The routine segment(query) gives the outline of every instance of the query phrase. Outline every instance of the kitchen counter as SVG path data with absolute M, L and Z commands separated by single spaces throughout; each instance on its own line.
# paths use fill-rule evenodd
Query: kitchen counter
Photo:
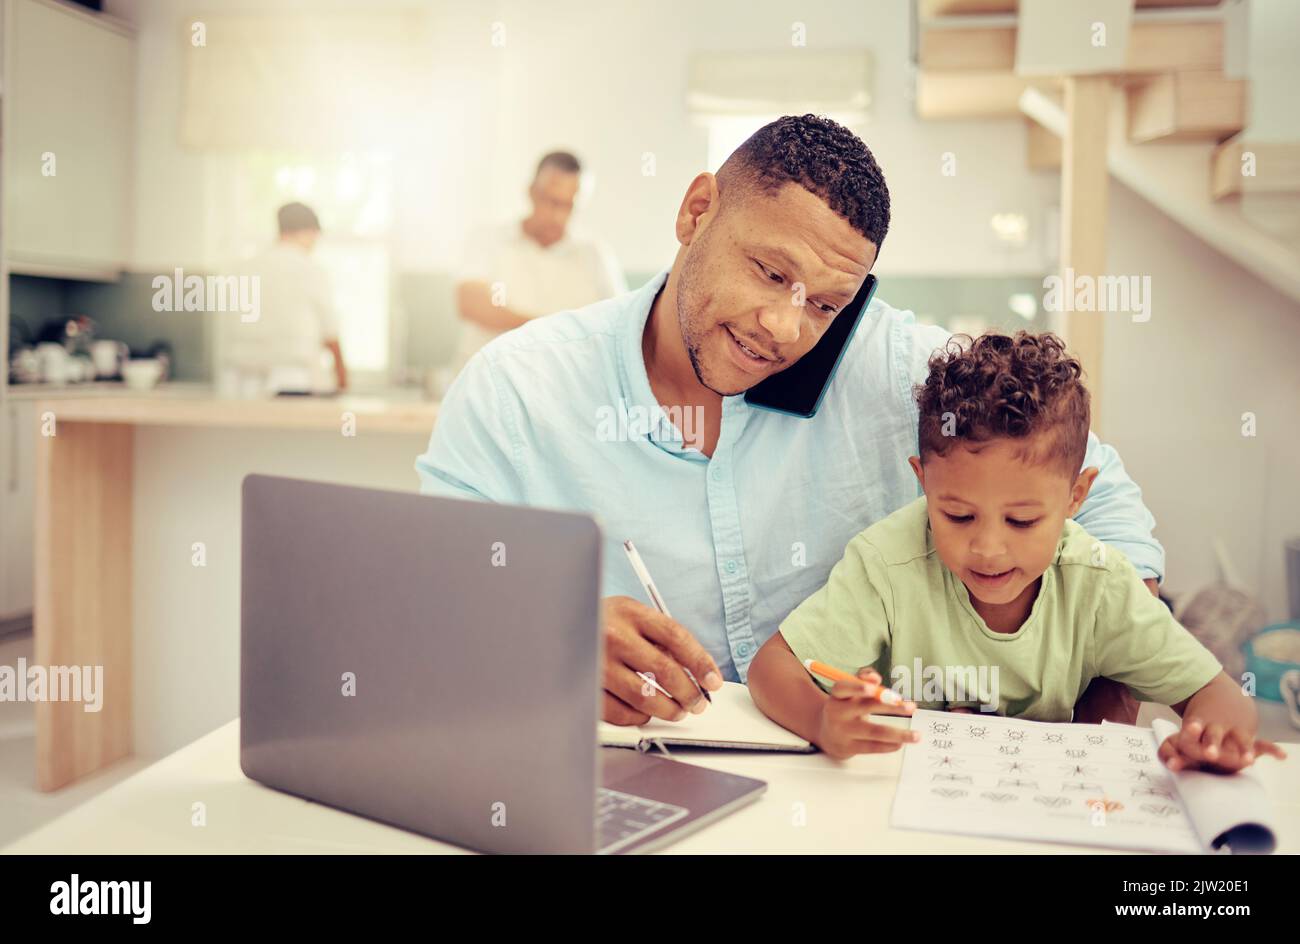
M 168 382 L 144 391 L 131 389 L 119 382 L 100 382 L 80 384 L 9 384 L 4 390 L 4 400 L 37 403 L 38 412 L 50 409 L 62 420 L 85 422 L 115 422 L 135 424 L 318 429 L 338 427 L 342 413 L 349 412 L 372 430 L 429 432 L 437 412 L 437 403 L 426 398 L 419 387 L 391 387 L 324 397 L 285 397 L 253 399 L 228 399 L 217 396 L 211 383 Z
M 49 398 L 37 402 L 37 413 L 52 412 L 58 422 L 95 423 L 143 425 L 320 430 L 336 430 L 351 419 L 357 431 L 429 434 L 437 414 L 436 402 L 381 395 L 343 395 L 331 397 L 284 397 L 249 400 L 225 399 L 193 392 L 177 393 L 171 395 L 149 394 Z
M 122 398 L 130 397 L 159 398 L 186 397 L 210 397 L 214 394 L 212 385 L 200 382 L 184 381 L 171 381 L 160 384 L 148 390 L 132 390 L 120 381 L 98 381 L 88 383 L 66 384 L 42 383 L 11 383 L 4 387 L 3 399 L 14 401 L 29 401 L 47 399 L 93 398 L 109 397 Z

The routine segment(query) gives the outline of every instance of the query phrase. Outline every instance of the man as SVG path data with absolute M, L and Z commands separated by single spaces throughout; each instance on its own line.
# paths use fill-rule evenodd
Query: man
M 275 393 L 282 389 L 298 392 L 325 392 L 347 388 L 347 371 L 340 345 L 338 317 L 328 274 L 310 258 L 322 232 L 318 218 L 311 208 L 297 201 L 283 206 L 277 211 L 278 239 L 273 245 L 247 262 L 243 273 L 259 279 L 260 310 L 256 319 L 246 320 L 222 316 L 217 328 L 220 341 L 219 365 L 228 382 L 242 387 L 241 377 Z M 321 372 L 322 352 L 332 355 L 332 377 Z
M 744 681 L 750 661 L 785 616 L 824 582 L 852 536 L 920 495 L 907 461 L 917 448 L 917 414 L 910 387 L 926 375 L 928 357 L 949 335 L 877 300 L 864 316 L 817 414 L 809 420 L 749 407 L 743 391 L 800 359 L 852 299 L 874 263 L 889 223 L 889 196 L 881 171 L 863 142 L 839 124 L 810 116 L 780 118 L 756 132 L 714 174 L 702 173 L 690 183 L 676 217 L 677 253 L 671 268 L 637 291 L 532 324 L 483 349 L 450 388 L 427 450 L 416 462 L 423 492 L 598 513 L 605 532 L 603 718 L 630 725 L 655 717 L 675 720 L 706 707 L 683 668 L 711 689 L 727 678 Z M 1163 550 L 1151 535 L 1153 520 L 1114 451 L 1091 435 L 1085 465 L 1101 469 L 1077 520 L 1095 536 L 1120 548 L 1152 585 L 1163 569 Z M 1133 716 L 1121 686 L 1098 682 L 1081 701 L 1075 719 Z M 652 610 L 622 552 L 620 541 L 634 540 L 676 620 Z M 647 430 L 627 423 L 628 436 L 610 436 L 609 410 L 657 417 Z M 636 671 L 651 672 L 676 702 L 643 683 Z
M 625 280 L 610 250 L 598 241 L 569 234 L 568 226 L 581 185 L 581 166 L 576 156 L 557 150 L 542 157 L 528 191 L 533 212 L 521 222 L 487 230 L 469 241 L 456 296 L 458 311 L 464 321 L 456 367 L 462 367 L 477 350 L 498 334 L 518 327 L 539 316 L 581 307 L 626 291 Z

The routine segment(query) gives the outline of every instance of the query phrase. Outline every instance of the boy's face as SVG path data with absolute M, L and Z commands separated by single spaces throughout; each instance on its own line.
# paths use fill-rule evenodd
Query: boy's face
M 978 453 L 957 443 L 945 456 L 930 455 L 922 466 L 917 456 L 909 460 L 927 497 L 928 513 L 937 552 L 946 567 L 963 581 L 971 595 L 987 605 L 1001 605 L 1013 602 L 1044 573 L 1053 560 L 1067 517 L 1072 517 L 1082 503 L 1098 470 L 1088 467 L 1076 477 L 1068 476 L 1058 463 L 1029 464 L 1013 454 L 1027 447 L 1033 455 L 1034 440 L 999 439 L 980 444 Z

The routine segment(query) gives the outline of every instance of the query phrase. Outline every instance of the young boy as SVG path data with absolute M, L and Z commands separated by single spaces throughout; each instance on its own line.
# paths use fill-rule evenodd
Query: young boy
M 1141 698 L 1171 705 L 1183 718 L 1182 730 L 1161 745 L 1160 756 L 1172 770 L 1197 766 L 1229 773 L 1250 764 L 1260 752 L 1284 756 L 1275 744 L 1257 739 L 1255 706 L 1200 643 L 1153 597 L 1125 556 L 1090 537 L 1073 519 L 1099 470 L 1082 467 L 1089 427 L 1089 395 L 1080 380 L 1081 368 L 1055 336 L 1023 333 L 985 334 L 965 348 L 954 342 L 931 359 L 928 379 L 917 388 L 920 455 L 909 460 L 925 495 L 854 537 L 824 585 L 790 614 L 752 662 L 747 683 L 762 712 L 836 757 L 893 750 L 919 738 L 913 731 L 872 723 L 871 713 L 900 713 L 867 694 L 886 672 L 907 701 L 902 709 L 994 710 L 1003 715 L 1048 721 L 1070 721 L 1073 706 L 1093 678 L 1103 676 L 1125 683 Z M 853 674 L 863 681 L 824 683 L 803 667 L 810 658 Z M 963 680 L 984 679 L 984 690 L 971 692 Z

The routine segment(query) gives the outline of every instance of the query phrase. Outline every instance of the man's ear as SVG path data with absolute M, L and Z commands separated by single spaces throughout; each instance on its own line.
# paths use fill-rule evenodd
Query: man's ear
M 1072 517 L 1076 514 L 1088 495 L 1095 479 L 1099 473 L 1099 467 L 1087 467 L 1080 472 L 1072 486 L 1071 495 L 1071 502 L 1067 517 Z
M 908 461 L 923 491 L 924 489 L 924 472 L 919 456 L 911 456 Z
M 718 188 L 715 175 L 708 172 L 703 172 L 693 179 L 682 201 L 676 221 L 676 235 L 680 244 L 685 246 L 690 244 L 704 225 L 715 216 L 719 205 Z

